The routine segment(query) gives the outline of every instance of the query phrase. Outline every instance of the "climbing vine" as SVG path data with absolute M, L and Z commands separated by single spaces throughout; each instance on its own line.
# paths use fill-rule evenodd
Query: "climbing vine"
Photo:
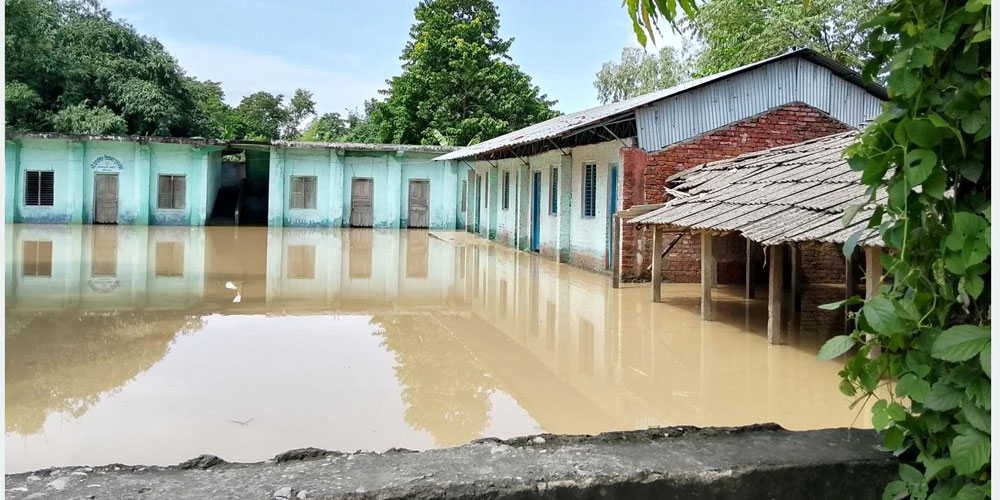
M 861 403 L 875 401 L 871 408 L 873 427 L 883 433 L 885 446 L 901 458 L 898 477 L 887 485 L 884 499 L 981 499 L 990 496 L 990 321 L 990 101 L 990 0 L 895 0 L 867 26 L 873 30 L 866 43 L 873 59 L 865 67 L 866 78 L 886 77 L 890 99 L 881 113 L 847 152 L 850 168 L 861 172 L 874 208 L 868 227 L 878 229 L 888 251 L 881 257 L 886 273 L 875 296 L 866 300 L 857 297 L 829 306 L 859 305 L 853 334 L 834 337 L 820 351 L 820 359 L 833 359 L 856 348 L 841 372 L 841 391 Z M 844 244 L 845 256 L 854 253 L 861 231 Z M 863 208 L 854 207 L 845 214 L 845 225 Z
M 861 306 L 857 312 L 848 312 L 857 325 L 853 334 L 834 337 L 821 348 L 819 359 L 833 359 L 854 350 L 841 373 L 841 392 L 857 398 L 855 405 L 872 401 L 872 425 L 883 434 L 885 446 L 901 458 L 898 477 L 887 485 L 883 499 L 979 499 L 990 497 L 991 332 L 990 289 L 990 97 L 991 93 L 990 0 L 892 0 L 879 15 L 857 29 L 870 31 L 864 46 L 871 57 L 864 69 L 866 79 L 886 79 L 890 99 L 882 112 L 847 152 L 849 166 L 862 174 L 872 207 L 867 229 L 877 228 L 888 250 L 881 258 L 886 271 L 877 294 L 867 300 L 856 297 L 825 307 Z M 688 16 L 698 15 L 694 0 L 624 0 L 640 43 L 652 38 L 660 15 L 676 28 L 679 5 Z M 865 230 L 855 233 L 844 246 L 845 256 L 852 256 Z M 845 226 L 865 207 L 856 205 L 844 213 Z

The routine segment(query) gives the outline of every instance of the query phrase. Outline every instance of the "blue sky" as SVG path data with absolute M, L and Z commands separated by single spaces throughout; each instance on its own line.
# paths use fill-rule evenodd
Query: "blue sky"
M 104 0 L 114 17 L 126 20 L 144 34 L 156 37 L 192 76 L 222 82 L 228 103 L 235 104 L 244 96 L 259 90 L 290 95 L 297 86 L 313 91 L 319 113 L 361 107 L 364 100 L 376 96 L 387 78 L 400 73 L 399 56 L 407 38 L 417 0 L 335 0 L 321 1 L 203 0 L 199 2 L 184 0 Z M 617 60 L 623 46 L 638 46 L 620 0 L 494 0 L 501 17 L 501 36 L 516 38 L 509 55 L 550 98 L 558 99 L 558 110 L 569 113 L 597 105 L 594 77 L 604 61 Z M 668 43 L 678 43 L 672 34 Z

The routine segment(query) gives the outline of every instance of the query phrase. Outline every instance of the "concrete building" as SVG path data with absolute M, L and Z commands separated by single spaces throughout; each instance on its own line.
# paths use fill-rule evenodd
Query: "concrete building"
M 6 132 L 6 222 L 80 224 L 101 223 L 139 225 L 246 225 L 397 228 L 406 227 L 445 229 L 463 228 L 466 221 L 463 182 L 467 168 L 454 161 L 434 162 L 435 157 L 456 148 L 432 146 L 332 143 L 225 141 L 148 137 L 118 137 Z M 244 162 L 223 162 L 225 155 L 242 155 Z
M 665 202 L 669 196 L 666 179 L 684 169 L 708 162 L 849 130 L 878 114 L 887 93 L 842 65 L 810 49 L 803 49 L 616 103 L 562 116 L 438 157 L 439 161 L 460 160 L 471 166 L 468 176 L 468 197 L 472 207 L 467 213 L 466 229 L 523 250 L 535 251 L 550 258 L 590 270 L 611 272 L 614 251 L 622 252 L 618 271 L 626 278 L 648 277 L 650 270 L 650 237 L 641 229 L 626 227 L 620 239 L 613 237 L 613 213 L 632 207 Z M 676 242 L 676 254 L 662 272 L 669 281 L 698 282 L 698 241 L 687 235 Z M 743 279 L 732 265 L 734 273 L 719 273 L 720 282 Z M 726 269 L 724 251 L 718 268 Z M 732 251 L 742 259 L 743 247 Z

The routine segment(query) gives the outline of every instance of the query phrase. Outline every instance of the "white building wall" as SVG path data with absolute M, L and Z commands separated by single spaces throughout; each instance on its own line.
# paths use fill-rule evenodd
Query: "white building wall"
M 605 260 L 608 243 L 611 213 L 621 208 L 621 171 L 622 159 L 620 151 L 623 145 L 618 140 L 573 148 L 572 152 L 573 162 L 572 205 L 569 210 L 559 215 L 562 217 L 571 216 L 570 250 L 571 254 L 570 261 L 575 266 L 593 270 L 604 270 L 606 266 Z M 589 163 L 595 163 L 597 167 L 596 193 L 595 198 L 596 208 L 594 217 L 583 217 L 583 167 Z M 618 167 L 618 206 L 609 211 L 610 175 L 610 168 L 613 165 Z
M 529 249 L 531 235 L 532 173 L 541 172 L 541 183 L 539 225 L 539 254 L 556 261 L 562 253 L 564 261 L 589 270 L 607 271 L 607 250 L 609 242 L 610 218 L 613 212 L 621 209 L 622 177 L 622 143 L 616 140 L 573 148 L 569 153 L 568 162 L 560 150 L 549 151 L 527 158 L 528 166 L 520 158 L 510 158 L 491 162 L 477 161 L 474 169 L 482 185 L 482 195 L 478 201 L 480 209 L 480 236 L 491 237 L 504 245 Z M 595 202 L 596 214 L 592 217 L 583 217 L 583 170 L 586 163 L 597 164 Z M 617 207 L 609 207 L 611 166 L 617 166 Z M 551 214 L 552 167 L 558 167 L 557 214 Z M 509 208 L 503 209 L 503 180 L 505 171 L 510 175 Z M 560 247 L 560 231 L 569 231 L 567 243 Z M 476 186 L 469 184 L 469 200 L 476 200 Z M 474 232 L 475 213 L 470 213 L 470 231 Z M 568 196 L 562 191 L 568 187 L 570 191 Z M 496 230 L 493 236 L 489 232 L 494 226 Z M 488 191 L 490 198 L 487 203 L 486 196 Z M 527 176 L 526 181 L 518 176 Z M 488 176 L 489 184 L 484 181 Z

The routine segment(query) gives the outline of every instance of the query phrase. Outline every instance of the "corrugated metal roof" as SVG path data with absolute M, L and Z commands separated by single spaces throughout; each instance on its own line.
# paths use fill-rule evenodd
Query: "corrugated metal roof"
M 859 213 L 846 229 L 841 222 L 844 210 L 850 205 L 865 202 L 868 187 L 860 183 L 860 173 L 851 171 L 843 157 L 844 150 L 857 139 L 858 131 L 851 131 L 702 165 L 675 175 L 669 180 L 680 185 L 675 189 L 693 194 L 674 198 L 660 208 L 626 221 L 638 224 L 663 225 L 721 232 L 735 231 L 752 240 L 765 245 L 810 241 L 842 243 L 859 230 L 863 231 L 860 242 L 867 246 L 884 246 L 876 230 L 867 228 L 867 222 L 874 210 L 869 208 Z M 877 199 L 884 199 L 883 192 Z
M 462 159 L 568 135 L 585 128 L 604 123 L 619 116 L 635 119 L 635 111 L 640 108 L 726 79 L 730 77 L 788 59 L 802 58 L 828 70 L 839 78 L 832 79 L 843 82 L 845 88 L 853 88 L 882 100 L 888 99 L 885 90 L 880 86 L 864 81 L 857 73 L 825 56 L 806 47 L 774 57 L 736 68 L 686 82 L 676 86 L 618 102 L 556 117 L 461 149 L 441 156 L 438 160 Z M 761 111 L 743 110 L 742 116 L 751 116 Z M 704 114 L 705 110 L 690 110 L 693 115 Z M 847 98 L 847 102 L 857 101 Z

